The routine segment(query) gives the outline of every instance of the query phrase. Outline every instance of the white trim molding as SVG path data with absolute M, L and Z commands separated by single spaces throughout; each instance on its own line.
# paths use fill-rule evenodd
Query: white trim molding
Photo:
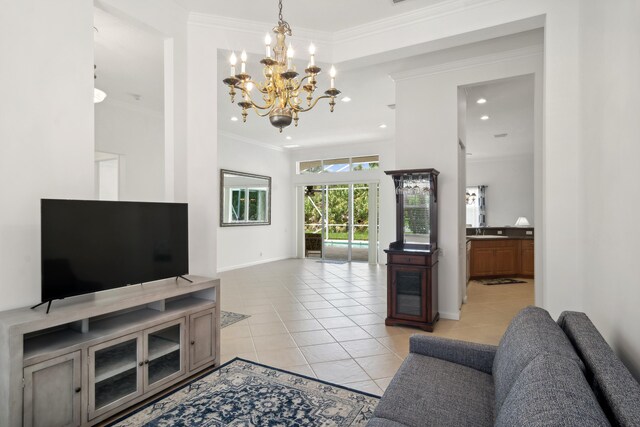
M 423 8 L 367 23 L 348 29 L 337 31 L 333 36 L 334 43 L 341 43 L 348 42 L 390 31 L 410 25 L 414 25 L 424 23 L 447 15 L 497 2 L 503 0 L 446 0 Z
M 530 57 L 543 55 L 543 45 L 534 45 L 516 49 L 485 55 L 468 58 L 462 60 L 454 61 L 438 64 L 433 66 L 418 68 L 401 72 L 393 73 L 389 76 L 396 82 L 418 78 L 425 76 L 466 69 L 484 65 L 492 64 Z
M 263 148 L 270 149 L 275 151 L 284 152 L 285 148 L 270 144 L 258 141 L 253 139 L 238 135 L 234 133 L 219 130 L 217 135 L 225 138 L 249 144 Z

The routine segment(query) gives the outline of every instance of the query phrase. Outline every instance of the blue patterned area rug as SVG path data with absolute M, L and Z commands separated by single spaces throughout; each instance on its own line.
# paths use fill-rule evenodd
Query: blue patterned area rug
M 216 370 L 153 402 L 111 425 L 115 427 L 164 426 L 206 427 L 231 426 L 238 427 L 261 426 L 320 426 L 324 427 L 365 426 L 372 416 L 379 399 L 378 397 L 271 367 L 236 358 Z
M 225 311 L 221 311 L 221 328 L 224 328 L 245 319 L 250 317 L 250 315 L 246 315 L 238 313 Z

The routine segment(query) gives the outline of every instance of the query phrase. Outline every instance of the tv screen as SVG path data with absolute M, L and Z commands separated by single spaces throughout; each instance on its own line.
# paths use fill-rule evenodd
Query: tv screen
M 92 201 L 42 199 L 41 206 L 42 302 L 129 285 L 141 283 L 188 274 L 188 204 L 169 203 Z

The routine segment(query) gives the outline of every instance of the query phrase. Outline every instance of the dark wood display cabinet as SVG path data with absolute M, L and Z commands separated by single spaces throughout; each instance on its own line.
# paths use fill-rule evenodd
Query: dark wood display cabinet
M 388 287 L 388 303 L 386 325 L 402 325 L 413 326 L 431 332 L 439 317 L 438 310 L 438 277 L 437 268 L 439 251 L 437 243 L 437 179 L 439 172 L 434 169 L 416 169 L 410 170 L 387 171 L 386 174 L 391 175 L 394 181 L 396 196 L 396 239 L 385 251 L 387 255 Z

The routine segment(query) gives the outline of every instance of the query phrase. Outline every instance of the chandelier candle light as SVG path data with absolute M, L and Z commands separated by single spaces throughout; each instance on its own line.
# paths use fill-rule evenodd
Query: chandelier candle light
M 278 24 L 273 30 L 276 37 L 276 45 L 272 47 L 272 40 L 269 34 L 265 37 L 266 57 L 259 62 L 264 66 L 263 73 L 265 80 L 261 83 L 254 81 L 246 71 L 247 54 L 244 50 L 241 55 L 240 73 L 236 74 L 237 56 L 233 52 L 230 57 L 231 72 L 229 76 L 222 81 L 230 87 L 229 95 L 233 104 L 237 91 L 241 93 L 242 99 L 238 104 L 242 109 L 243 122 L 246 122 L 247 110 L 251 108 L 261 117 L 268 116 L 271 124 L 281 131 L 293 122 L 298 126 L 299 114 L 313 109 L 320 99 L 329 99 L 330 111 L 334 111 L 336 97 L 341 93 L 335 86 L 336 69 L 332 66 L 330 72 L 330 89 L 326 90 L 323 95 L 314 99 L 314 93 L 317 88 L 317 77 L 322 70 L 315 63 L 315 47 L 312 43 L 309 48 L 310 59 L 304 75 L 300 80 L 293 60 L 294 56 L 294 50 L 291 44 L 286 45 L 286 35 L 291 36 L 292 32 L 288 23 L 283 19 L 282 10 L 282 0 L 279 0 L 279 19 Z M 251 93 L 254 88 L 262 97 L 262 102 L 257 102 L 253 100 Z M 306 93 L 306 106 L 304 106 L 300 96 L 302 92 Z

